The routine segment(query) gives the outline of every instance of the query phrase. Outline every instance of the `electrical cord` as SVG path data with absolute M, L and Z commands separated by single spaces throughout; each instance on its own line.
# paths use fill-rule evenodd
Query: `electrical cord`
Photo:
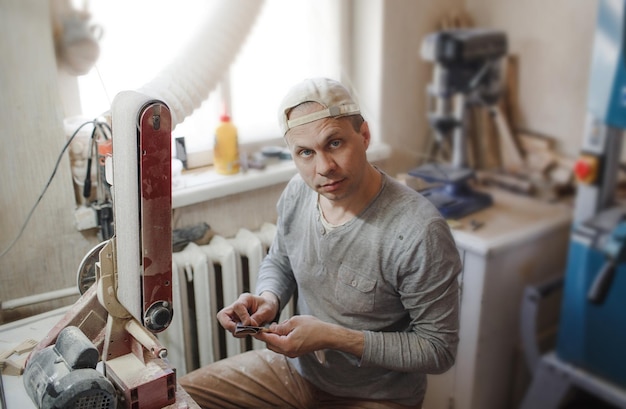
M 85 122 L 78 127 L 64 145 L 57 159 L 53 170 L 47 182 L 39 196 L 29 212 L 20 230 L 17 235 L 7 248 L 0 253 L 0 258 L 4 257 L 8 253 L 21 237 L 25 230 L 35 210 L 47 191 L 57 171 L 64 154 L 67 149 L 80 130 L 85 126 L 91 124 L 97 126 L 101 122 L 95 119 L 94 120 Z
M 112 134 L 112 130 L 110 126 L 107 122 L 95 121 L 95 124 L 100 130 L 105 139 L 108 140 L 110 139 Z
M 87 162 L 86 174 L 83 186 L 83 197 L 88 199 L 91 194 L 91 174 L 92 160 L 94 155 L 95 145 L 95 136 L 99 127 L 94 126 L 91 134 L 89 148 L 89 154 Z

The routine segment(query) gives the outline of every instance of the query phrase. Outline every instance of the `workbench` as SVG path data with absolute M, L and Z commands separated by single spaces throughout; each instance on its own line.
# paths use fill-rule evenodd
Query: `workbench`
M 31 339 L 37 341 L 41 340 L 55 324 L 57 324 L 70 307 L 66 307 L 6 324 L 0 326 L 0 352 L 10 350 L 23 341 Z M 0 409 L 37 409 L 24 388 L 22 376 L 3 375 L 2 378 L 7 407 L 5 408 L 0 405 Z M 176 403 L 165 407 L 168 409 L 198 409 L 200 408 L 180 386 L 177 386 Z M 15 357 L 17 361 L 25 357 L 27 353 L 19 356 Z
M 552 204 L 494 188 L 486 191 L 493 196 L 494 204 L 490 207 L 450 223 L 457 246 L 463 262 L 463 269 L 461 277 L 460 339 L 455 366 L 446 373 L 428 377 L 428 387 L 423 409 L 500 409 L 518 407 L 514 391 L 520 359 L 519 317 L 524 286 L 564 273 L 572 213 L 571 206 L 564 204 Z

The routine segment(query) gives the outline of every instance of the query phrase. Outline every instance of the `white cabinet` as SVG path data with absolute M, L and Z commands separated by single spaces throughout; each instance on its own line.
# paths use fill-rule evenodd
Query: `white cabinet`
M 519 325 L 520 308 L 523 290 L 526 284 L 539 282 L 546 278 L 564 273 L 571 220 L 571 207 L 563 204 L 551 204 L 502 191 L 490 190 L 494 200 L 494 206 L 459 220 L 463 227 L 452 229 L 464 266 L 461 278 L 460 340 L 455 366 L 445 374 L 428 376 L 429 384 L 423 409 L 511 409 L 516 407 L 513 394 L 516 362 L 520 344 Z M 472 231 L 471 221 L 483 224 Z

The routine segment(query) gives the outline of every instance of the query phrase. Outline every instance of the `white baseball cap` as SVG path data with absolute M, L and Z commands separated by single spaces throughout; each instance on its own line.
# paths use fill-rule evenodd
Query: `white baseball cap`
M 309 123 L 320 119 L 332 117 L 334 118 L 360 114 L 360 109 L 348 89 L 338 81 L 326 78 L 310 78 L 299 83 L 290 89 L 280 104 L 278 115 L 279 126 L 284 136 L 289 130 L 297 126 Z M 324 109 L 290 120 L 288 118 L 289 110 L 305 102 L 314 102 L 318 103 L 324 107 Z

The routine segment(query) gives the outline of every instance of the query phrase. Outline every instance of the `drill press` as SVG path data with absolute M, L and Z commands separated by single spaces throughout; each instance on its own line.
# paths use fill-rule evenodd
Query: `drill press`
M 464 133 L 466 106 L 470 102 L 490 106 L 496 103 L 500 94 L 500 75 L 499 60 L 507 53 L 507 37 L 503 32 L 484 29 L 457 29 L 441 31 L 428 35 L 422 43 L 421 54 L 423 59 L 435 63 L 433 79 L 428 91 L 434 98 L 435 104 L 428 116 L 430 125 L 438 141 L 448 138 L 452 139 L 453 155 L 451 164 L 428 163 L 407 172 L 412 176 L 420 178 L 436 185 L 420 192 L 436 206 L 445 218 L 459 218 L 491 205 L 493 201 L 489 195 L 475 191 L 467 183 L 475 174 L 467 165 L 467 145 Z

